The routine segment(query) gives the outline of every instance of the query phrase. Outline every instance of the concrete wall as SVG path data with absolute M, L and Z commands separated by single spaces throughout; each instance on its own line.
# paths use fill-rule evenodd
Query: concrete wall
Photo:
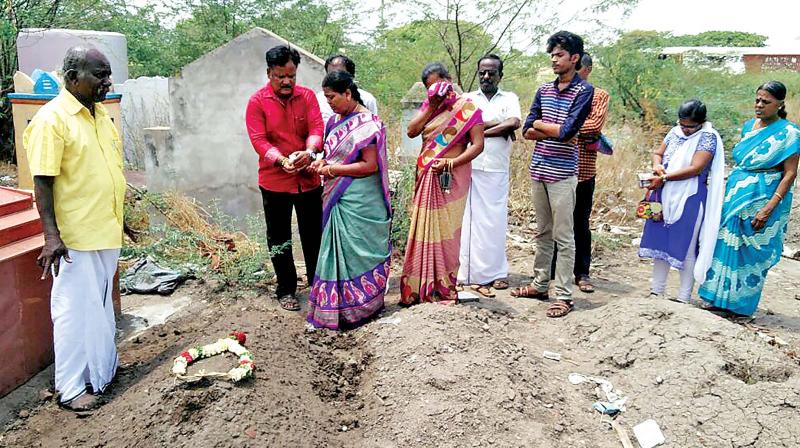
M 171 111 L 170 122 L 171 136 L 154 139 L 153 155 L 158 159 L 151 165 L 159 167 L 153 172 L 148 172 L 148 185 L 155 191 L 158 185 L 169 185 L 205 203 L 216 200 L 222 211 L 237 217 L 257 213 L 263 208 L 257 182 L 257 156 L 249 141 L 244 120 L 245 109 L 250 96 L 267 83 L 265 51 L 274 46 L 288 42 L 265 29 L 255 28 L 185 67 L 179 76 L 170 79 L 169 88 Z M 324 75 L 324 61 L 296 47 L 303 57 L 298 70 L 298 84 L 318 90 Z M 171 140 L 172 149 L 168 158 L 157 142 Z
M 745 54 L 743 59 L 748 73 L 759 73 L 768 71 L 789 70 L 800 72 L 800 54 L 787 54 L 783 55 L 767 54 Z
M 163 77 L 140 77 L 115 86 L 115 91 L 122 94 L 121 102 L 123 126 L 123 144 L 125 164 L 127 169 L 140 170 L 145 168 L 145 142 L 144 129 L 150 127 L 169 126 L 170 107 L 168 79 Z
M 57 29 L 23 29 L 19 34 L 16 42 L 18 53 L 19 70 L 31 76 L 34 69 L 41 69 L 47 71 L 56 71 L 61 69 L 66 51 L 73 46 L 81 45 L 100 50 L 109 60 L 112 70 L 112 78 L 115 83 L 124 83 L 128 78 L 128 58 L 126 37 L 119 33 L 79 30 Z

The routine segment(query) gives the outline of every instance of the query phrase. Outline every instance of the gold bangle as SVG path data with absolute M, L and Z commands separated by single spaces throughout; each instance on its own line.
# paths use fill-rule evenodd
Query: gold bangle
M 774 194 L 776 196 L 782 201 L 783 200 L 783 196 L 781 195 L 776 191 Z

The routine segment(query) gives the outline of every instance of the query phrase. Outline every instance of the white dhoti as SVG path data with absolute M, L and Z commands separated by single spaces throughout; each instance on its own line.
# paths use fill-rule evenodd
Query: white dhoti
M 491 172 L 473 169 L 470 189 L 467 197 L 461 232 L 460 265 L 457 282 L 465 284 L 485 284 L 507 277 L 509 268 L 506 253 L 506 235 L 508 218 L 509 172 Z
M 61 393 L 61 403 L 67 403 L 86 393 L 86 385 L 91 384 L 94 393 L 102 393 L 115 375 L 118 362 L 115 340 L 116 328 L 112 297 L 113 283 L 120 251 L 119 249 L 95 251 L 84 251 L 68 250 L 72 263 L 61 261 L 59 275 L 54 278 L 51 296 L 51 312 L 53 324 L 55 361 L 55 387 Z

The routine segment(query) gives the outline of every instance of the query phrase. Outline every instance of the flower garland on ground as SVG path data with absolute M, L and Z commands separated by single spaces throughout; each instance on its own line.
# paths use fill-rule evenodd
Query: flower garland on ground
M 234 331 L 226 338 L 220 339 L 214 343 L 190 349 L 181 353 L 173 362 L 172 373 L 181 379 L 198 378 L 212 376 L 218 376 L 225 377 L 236 383 L 245 378 L 253 376 L 253 372 L 255 368 L 252 355 L 244 346 L 246 339 L 246 334 L 238 331 Z M 239 361 L 238 366 L 233 368 L 226 373 L 207 373 L 201 372 L 195 375 L 186 375 L 188 365 L 197 360 L 210 357 L 226 351 L 232 352 L 239 357 Z

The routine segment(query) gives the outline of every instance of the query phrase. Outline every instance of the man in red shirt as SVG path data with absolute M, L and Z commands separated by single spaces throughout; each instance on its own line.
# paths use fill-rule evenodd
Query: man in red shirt
M 322 206 L 320 177 L 306 169 L 322 150 L 323 122 L 314 91 L 295 84 L 297 67 L 301 63 L 298 51 L 282 45 L 271 48 L 266 53 L 268 84 L 251 96 L 246 111 L 246 125 L 251 142 L 259 157 L 259 180 L 266 220 L 268 247 L 279 251 L 271 257 L 277 280 L 277 298 L 284 309 L 293 311 L 301 309 L 296 298 L 297 276 L 291 246 L 292 234 L 291 230 L 292 210 L 296 210 L 299 233 L 305 261 L 308 283 L 313 281 L 321 239 Z

